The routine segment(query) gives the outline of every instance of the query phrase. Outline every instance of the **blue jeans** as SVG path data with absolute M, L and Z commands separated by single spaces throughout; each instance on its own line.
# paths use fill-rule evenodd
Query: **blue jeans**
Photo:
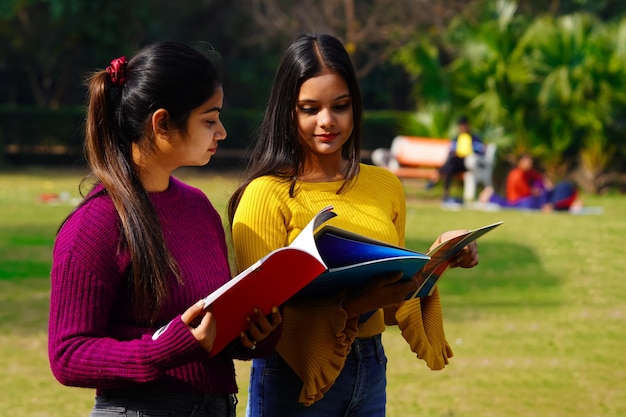
M 249 398 L 247 406 L 247 417 L 294 417 L 298 416 L 343 417 L 385 417 L 386 395 L 386 367 L 387 361 L 381 341 L 381 334 L 368 339 L 356 339 L 348 356 L 344 367 L 336 381 L 322 399 L 307 407 L 298 402 L 302 383 L 300 379 L 276 352 L 265 358 L 253 360 L 249 390 Z
M 211 395 L 180 392 L 168 392 L 149 390 L 118 390 L 104 393 L 96 397 L 96 402 L 89 417 L 204 417 L 234 417 L 236 408 L 236 398 L 234 394 Z

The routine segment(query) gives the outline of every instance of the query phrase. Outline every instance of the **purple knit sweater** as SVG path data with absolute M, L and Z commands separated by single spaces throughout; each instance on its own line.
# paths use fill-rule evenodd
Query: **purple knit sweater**
M 92 199 L 71 215 L 58 234 L 54 247 L 51 277 L 51 296 L 49 326 L 49 358 L 53 374 L 64 385 L 96 388 L 98 392 L 111 389 L 142 387 L 202 393 L 237 393 L 233 358 L 248 359 L 266 354 L 277 341 L 272 337 L 267 339 L 253 351 L 236 342 L 211 359 L 180 319 L 180 314 L 193 304 L 216 289 L 230 278 L 226 241 L 220 216 L 202 192 L 171 177 L 168 190 L 158 193 L 150 193 L 163 229 L 167 246 L 177 262 L 183 277 L 184 286 L 171 277 L 168 296 L 155 325 L 149 328 L 140 325 L 134 317 L 128 278 L 130 272 L 129 253 L 119 251 L 120 221 L 110 198 L 104 194 Z M 156 341 L 151 338 L 154 331 L 174 318 L 173 324 Z

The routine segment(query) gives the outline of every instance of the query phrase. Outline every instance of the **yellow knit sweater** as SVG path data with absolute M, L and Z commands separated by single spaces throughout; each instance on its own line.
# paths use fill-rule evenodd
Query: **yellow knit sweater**
M 289 196 L 289 183 L 275 177 L 268 176 L 255 179 L 245 190 L 233 220 L 232 235 L 238 271 L 241 271 L 271 251 L 290 244 L 317 212 L 328 205 L 332 205 L 337 216 L 327 222 L 338 227 L 395 245 L 404 246 L 405 202 L 403 188 L 396 176 L 381 168 L 361 164 L 359 174 L 348 190 L 337 194 L 343 182 L 298 182 L 294 199 Z M 303 381 L 299 402 L 309 405 L 323 397 L 340 373 L 355 337 L 368 337 L 381 333 L 387 324 L 397 324 L 413 352 L 432 369 L 442 369 L 453 354 L 445 338 L 439 294 L 437 290 L 430 297 L 403 302 L 394 312 L 380 310 L 364 323 L 357 323 L 357 318 L 348 320 L 342 307 L 343 295 L 339 294 L 322 301 L 289 303 L 285 306 L 282 337 L 277 346 L 277 351 Z

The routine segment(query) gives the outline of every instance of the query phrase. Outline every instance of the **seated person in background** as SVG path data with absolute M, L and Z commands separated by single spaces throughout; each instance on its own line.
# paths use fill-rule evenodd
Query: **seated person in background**
M 526 209 L 540 209 L 548 212 L 554 210 L 569 210 L 573 205 L 578 204 L 578 191 L 572 183 L 568 181 L 558 182 L 555 187 L 537 171 L 533 167 L 534 161 L 531 154 L 523 154 L 519 157 L 516 167 L 508 173 L 506 184 L 506 198 L 494 193 L 492 187 L 485 188 L 479 199 L 483 203 L 494 203 L 503 207 Z
M 484 155 L 486 148 L 481 138 L 472 132 L 467 118 L 461 117 L 458 121 L 458 126 L 459 134 L 452 139 L 450 152 L 446 161 L 443 166 L 439 169 L 437 179 L 428 183 L 427 188 L 431 188 L 436 184 L 440 177 L 444 177 L 444 184 L 443 201 L 449 200 L 449 191 L 452 180 L 456 175 L 466 172 L 468 169 L 466 165 L 466 158 L 471 155 Z

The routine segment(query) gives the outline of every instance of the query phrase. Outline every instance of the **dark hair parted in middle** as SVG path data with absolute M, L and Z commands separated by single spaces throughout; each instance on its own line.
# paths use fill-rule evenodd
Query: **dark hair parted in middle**
M 350 137 L 342 149 L 342 156 L 349 162 L 346 177 L 346 184 L 357 175 L 360 158 L 361 129 L 362 117 L 362 104 L 361 95 L 355 71 L 350 57 L 342 43 L 332 35 L 324 34 L 304 34 L 291 43 L 285 51 L 278 67 L 263 120 L 259 129 L 258 138 L 252 153 L 244 180 L 231 198 L 228 208 L 229 218 L 232 220 L 241 195 L 252 180 L 263 175 L 274 175 L 292 182 L 291 193 L 293 197 L 296 179 L 304 165 L 305 152 L 299 137 L 296 118 L 297 101 L 301 86 L 306 81 L 327 71 L 334 72 L 343 78 L 347 85 L 352 99 L 353 121 L 354 126 Z

